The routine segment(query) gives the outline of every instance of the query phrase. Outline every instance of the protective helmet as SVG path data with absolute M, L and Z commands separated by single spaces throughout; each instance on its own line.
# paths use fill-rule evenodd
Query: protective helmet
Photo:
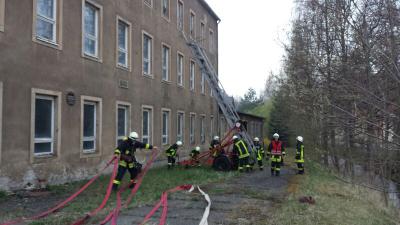
M 299 142 L 303 142 L 303 137 L 302 136 L 298 136 L 297 139 Z
M 237 140 L 238 138 L 238 136 L 234 135 L 232 138 L 232 140 Z
M 139 138 L 139 136 L 137 132 L 131 132 L 129 136 L 130 139 L 135 140 Z
M 255 142 L 258 142 L 259 140 L 258 136 L 257 138 L 256 136 L 254 139 Z
M 219 136 L 214 136 L 214 140 L 219 140 Z
M 196 151 L 200 151 L 200 147 L 198 146 L 196 146 L 195 149 Z
M 273 136 L 275 138 L 279 138 L 279 134 L 278 133 L 274 133 Z
M 183 142 L 182 144 L 182 141 L 178 141 L 175 143 L 179 146 L 182 146 Z

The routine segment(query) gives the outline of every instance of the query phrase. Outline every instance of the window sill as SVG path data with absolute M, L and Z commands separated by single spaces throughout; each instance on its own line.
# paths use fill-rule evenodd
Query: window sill
M 131 67 L 130 66 L 126 67 L 122 65 L 117 64 L 116 67 L 117 68 L 124 71 L 129 72 L 131 72 Z
M 169 23 L 170 23 L 170 18 L 164 17 L 162 14 L 162 18 Z
M 152 74 L 147 74 L 143 73 L 143 77 L 151 79 L 154 79 L 154 75 Z
M 94 150 L 88 151 L 90 150 L 85 150 L 81 149 L 81 158 L 89 158 L 100 157 L 101 155 L 99 151 Z
M 42 39 L 35 37 L 33 38 L 33 42 L 40 44 L 44 46 L 59 50 L 62 50 L 61 45 L 60 45 L 56 43 L 52 42 Z
M 52 153 L 47 153 L 49 154 L 36 154 L 34 155 L 34 159 L 46 159 L 55 158 L 56 156 L 56 155 Z
M 88 55 L 84 53 L 83 52 L 82 56 L 84 59 L 88 59 L 92 61 L 99 62 L 97 63 L 102 63 L 102 60 L 101 59 L 94 56 Z
M 166 80 L 162 80 L 162 83 L 169 85 L 173 84 L 172 83 L 171 81 Z
M 177 84 L 177 87 L 183 89 L 185 88 L 183 85 Z

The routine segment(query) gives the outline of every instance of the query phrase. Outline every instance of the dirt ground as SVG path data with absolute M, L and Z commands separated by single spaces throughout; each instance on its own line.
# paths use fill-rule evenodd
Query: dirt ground
M 205 192 L 209 194 L 212 201 L 208 224 L 213 225 L 228 225 L 232 224 L 247 225 L 252 225 L 265 224 L 271 210 L 279 205 L 285 198 L 292 185 L 288 183 L 294 176 L 294 170 L 287 168 L 283 168 L 280 177 L 271 177 L 269 168 L 263 171 L 256 170 L 250 173 L 245 173 L 226 182 L 214 183 L 201 187 Z M 173 225 L 182 225 L 199 224 L 207 203 L 202 195 L 198 193 L 177 192 L 168 196 L 168 224 Z M 0 219 L 8 214 L 18 215 L 20 213 L 36 214 L 68 197 L 68 193 L 55 195 L 44 192 L 18 192 L 14 196 L 10 197 L 5 201 L 0 202 Z M 123 225 L 139 224 L 145 216 L 152 208 L 155 204 L 150 204 L 128 209 L 121 212 L 118 220 L 118 224 Z M 160 209 L 153 217 L 148 224 L 158 224 L 160 213 Z
M 269 167 L 267 170 L 261 171 L 257 170 L 248 174 L 246 173 L 239 177 L 230 180 L 224 183 L 216 183 L 201 187 L 205 192 L 209 194 L 212 201 L 208 224 L 213 225 L 260 225 L 265 224 L 271 210 L 279 205 L 286 198 L 289 180 L 293 177 L 295 172 L 290 169 L 282 169 L 280 177 L 271 177 Z M 169 196 L 168 201 L 168 224 L 173 225 L 192 225 L 199 224 L 207 203 L 204 198 L 200 193 L 190 193 L 178 192 Z M 130 209 L 127 211 L 122 212 L 118 220 L 118 224 L 124 225 L 139 224 L 154 205 L 148 205 Z M 148 224 L 158 224 L 160 210 L 159 210 Z

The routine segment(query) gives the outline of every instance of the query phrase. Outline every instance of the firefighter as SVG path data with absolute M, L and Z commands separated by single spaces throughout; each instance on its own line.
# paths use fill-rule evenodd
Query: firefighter
M 200 162 L 198 158 L 198 157 L 200 153 L 200 147 L 198 146 L 196 146 L 191 152 L 190 154 L 192 162 L 193 162 L 193 166 L 194 165 L 200 166 Z
M 254 140 L 255 151 L 259 168 L 261 170 L 263 170 L 263 160 L 265 155 L 264 148 L 263 144 L 261 143 L 260 142 L 258 137 L 255 137 Z
M 114 155 L 119 158 L 118 172 L 113 182 L 113 190 L 116 191 L 121 183 L 121 181 L 127 169 L 129 171 L 131 179 L 129 188 L 133 188 L 135 184 L 135 180 L 136 176 L 140 173 L 141 169 L 141 164 L 136 161 L 135 154 L 136 149 L 151 149 L 156 148 L 149 144 L 140 142 L 138 141 L 139 135 L 135 132 L 131 132 L 128 137 L 125 137 L 115 150 Z
M 219 149 L 221 142 L 220 144 L 220 140 L 219 136 L 214 136 L 214 137 L 210 144 L 210 148 L 209 149 L 214 151 L 213 154 L 213 156 L 214 158 L 220 155 L 220 154 L 224 154 L 223 149 Z
M 298 174 L 304 174 L 304 149 L 303 138 L 302 136 L 298 136 L 297 138 L 296 151 L 295 161 L 297 164 L 298 170 Z
M 281 164 L 282 162 L 282 158 L 285 154 L 283 143 L 280 139 L 279 141 L 279 134 L 275 133 L 273 136 L 273 140 L 271 142 L 268 148 L 268 152 L 271 156 L 271 176 L 275 175 L 278 176 L 280 175 Z
M 166 151 L 167 156 L 168 160 L 168 169 L 170 169 L 175 166 L 176 159 L 178 148 L 183 145 L 182 141 L 177 141 L 177 142 L 170 146 Z
M 234 135 L 232 139 L 234 143 L 233 148 L 233 153 L 237 155 L 239 159 L 239 163 L 238 170 L 241 172 L 243 172 L 244 167 L 246 168 L 246 172 L 249 172 L 250 170 L 249 158 L 250 156 L 247 145 L 244 140 L 240 139 L 238 136 Z

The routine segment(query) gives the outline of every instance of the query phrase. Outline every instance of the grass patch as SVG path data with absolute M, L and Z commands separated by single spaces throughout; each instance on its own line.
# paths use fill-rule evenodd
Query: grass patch
M 186 169 L 178 167 L 168 171 L 165 166 L 149 170 L 143 181 L 142 185 L 134 198 L 128 208 L 131 208 L 135 206 L 154 202 L 160 198 L 163 191 L 184 184 L 193 184 L 202 185 L 214 182 L 227 180 L 237 175 L 237 172 L 217 172 L 207 167 L 202 167 Z M 110 176 L 105 175 L 101 177 L 72 202 L 59 212 L 44 219 L 29 223 L 32 225 L 54 225 L 69 224 L 85 215 L 85 213 L 90 211 L 98 207 L 103 199 Z M 79 189 L 83 185 L 88 181 L 80 181 L 63 185 L 50 186 L 49 191 L 54 195 L 61 195 L 63 199 Z M 97 222 L 104 218 L 109 211 L 115 207 L 116 201 L 116 196 L 114 193 L 110 198 L 106 208 L 96 217 L 92 219 L 92 222 Z M 128 183 L 130 177 L 128 171 L 124 178 L 123 184 Z M 122 194 L 122 199 L 125 200 L 129 194 L 129 190 Z
M 373 191 L 342 182 L 336 179 L 329 171 L 318 164 L 309 161 L 306 165 L 306 174 L 302 176 L 298 175 L 291 179 L 288 189 L 290 194 L 285 201 L 272 211 L 267 224 L 300 224 L 305 225 L 310 224 L 333 224 L 376 225 L 380 224 L 391 225 L 399 224 L 400 219 L 398 210 L 386 207 L 382 204 L 383 200 L 379 194 Z M 302 196 L 312 196 L 316 201 L 316 205 L 303 204 L 297 200 Z

